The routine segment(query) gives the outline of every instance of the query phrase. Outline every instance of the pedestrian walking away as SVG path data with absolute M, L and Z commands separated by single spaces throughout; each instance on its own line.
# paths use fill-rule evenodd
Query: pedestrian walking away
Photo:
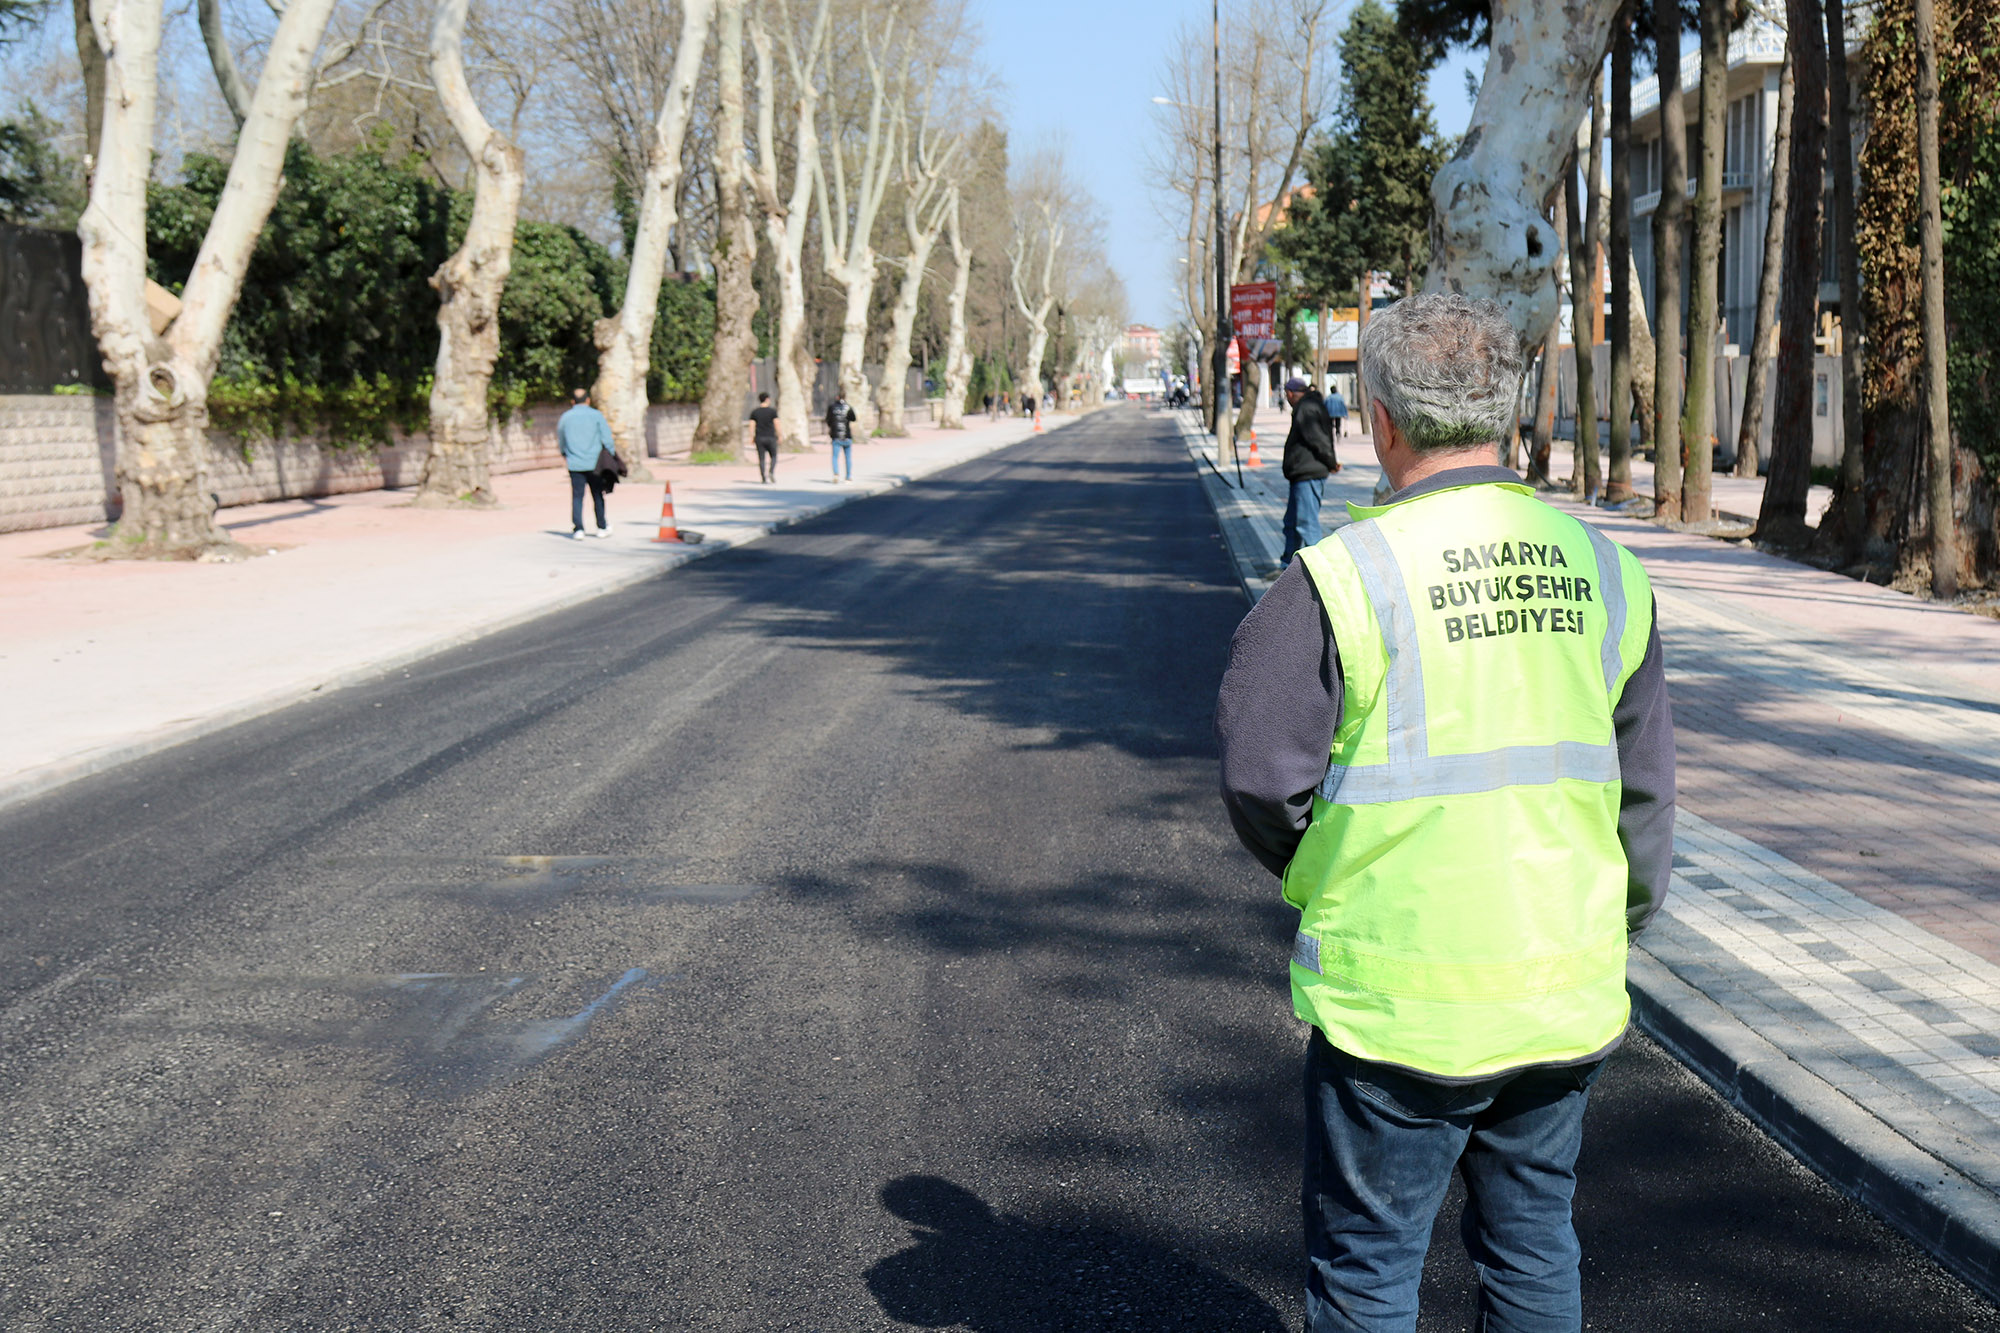
M 1281 471 L 1289 485 L 1287 503 L 1282 525 L 1283 545 L 1279 571 L 1290 564 L 1300 549 L 1318 544 L 1323 534 L 1320 517 L 1325 479 L 1340 468 L 1323 399 L 1302 379 L 1294 377 L 1285 384 L 1286 399 L 1292 406 L 1292 421 L 1282 453 Z
M 990 421 L 995 417 L 994 409 L 995 399 L 993 394 L 989 393 L 984 395 L 983 403 L 985 412 Z
M 857 419 L 857 414 L 841 395 L 837 394 L 834 401 L 829 405 L 825 415 L 825 422 L 829 430 L 833 476 L 836 481 L 842 480 L 842 465 L 845 461 L 845 480 L 852 480 L 852 428 Z
M 1624 971 L 1629 939 L 1658 909 L 1671 873 L 1675 790 L 1673 734 L 1654 601 L 1639 561 L 1584 522 L 1548 506 L 1497 460 L 1522 375 L 1517 334 L 1498 303 L 1442 292 L 1409 298 L 1371 316 L 1361 358 L 1374 450 L 1394 489 L 1384 505 L 1348 507 L 1354 522 L 1302 552 L 1237 628 L 1215 713 L 1223 798 L 1239 839 L 1274 874 L 1299 917 L 1289 971 L 1294 1012 L 1310 1026 L 1303 1076 L 1307 1126 L 1302 1193 L 1308 1333 L 1412 1333 L 1429 1235 L 1455 1169 L 1467 1189 L 1461 1236 L 1478 1274 L 1478 1327 L 1489 1333 L 1577 1333 L 1583 1325 L 1572 1202 L 1588 1092 L 1630 1021 Z
M 757 406 L 748 416 L 753 425 L 753 439 L 762 484 L 774 484 L 779 440 L 776 423 L 778 414 L 769 404 L 770 394 L 759 393 Z
M 1337 440 L 1344 436 L 1344 424 L 1348 414 L 1347 405 L 1339 390 L 1335 388 L 1325 399 L 1325 407 L 1331 421 L 1333 437 Z
M 573 404 L 558 420 L 558 439 L 569 475 L 571 502 L 572 538 L 581 539 L 586 535 L 581 504 L 587 489 L 593 502 L 596 537 L 605 538 L 612 536 L 606 518 L 604 481 L 598 470 L 600 453 L 606 451 L 616 452 L 613 437 L 605 417 L 590 403 L 588 391 L 579 387 L 573 391 Z

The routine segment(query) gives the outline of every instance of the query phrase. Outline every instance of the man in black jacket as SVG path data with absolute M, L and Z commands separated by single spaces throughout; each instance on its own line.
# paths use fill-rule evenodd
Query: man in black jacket
M 1341 469 L 1336 456 L 1331 423 L 1322 395 L 1296 376 L 1285 383 L 1285 394 L 1294 411 L 1291 426 L 1283 449 L 1282 472 L 1290 487 L 1282 528 L 1284 545 L 1280 573 L 1301 548 L 1316 545 L 1323 537 L 1320 516 L 1325 478 Z

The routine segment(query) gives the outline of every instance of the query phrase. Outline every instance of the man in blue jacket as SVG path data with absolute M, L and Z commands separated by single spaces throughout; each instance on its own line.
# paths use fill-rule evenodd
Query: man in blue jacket
M 596 471 L 600 450 L 615 450 L 612 433 L 605 417 L 590 404 L 588 390 L 579 387 L 573 391 L 574 404 L 558 421 L 558 438 L 569 474 L 571 496 L 572 538 L 578 540 L 585 538 L 582 514 L 582 498 L 587 488 L 593 500 L 597 538 L 609 538 L 612 534 L 607 522 L 603 485 Z

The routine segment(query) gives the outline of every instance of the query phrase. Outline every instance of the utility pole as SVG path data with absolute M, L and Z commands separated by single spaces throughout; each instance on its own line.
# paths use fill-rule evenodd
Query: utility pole
M 1215 339 L 1211 354 L 1211 371 L 1215 386 L 1211 399 L 1215 415 L 1211 425 L 1220 451 L 1225 442 L 1225 432 L 1234 424 L 1234 413 L 1228 400 L 1227 349 L 1232 335 L 1229 305 L 1229 288 L 1226 258 L 1228 245 L 1223 199 L 1219 0 L 1212 0 L 1213 95 L 1213 166 L 1216 303 L 1215 308 L 1216 322 Z M 1232 439 L 1229 443 L 1233 455 Z

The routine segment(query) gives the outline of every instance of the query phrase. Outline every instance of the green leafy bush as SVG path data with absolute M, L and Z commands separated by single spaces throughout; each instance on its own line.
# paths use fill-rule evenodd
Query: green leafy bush
M 437 348 L 437 297 L 428 280 L 462 240 L 472 201 L 422 175 L 416 162 L 390 159 L 380 140 L 347 153 L 321 158 L 297 140 L 288 149 L 283 189 L 255 248 L 209 395 L 213 424 L 243 436 L 272 436 L 288 429 L 325 433 L 337 445 L 380 443 L 425 424 Z M 501 347 L 489 399 L 502 417 L 530 402 L 560 399 L 596 377 L 593 324 L 616 307 L 624 286 L 624 263 L 583 233 L 555 223 L 523 222 L 517 226 L 512 268 L 500 307 Z M 153 279 L 179 293 L 192 267 L 228 175 L 225 160 L 191 153 L 177 185 L 154 185 L 149 192 L 149 263 Z M 705 381 L 714 321 L 713 285 L 669 282 L 663 288 L 654 332 L 649 390 L 656 402 L 699 398 Z

